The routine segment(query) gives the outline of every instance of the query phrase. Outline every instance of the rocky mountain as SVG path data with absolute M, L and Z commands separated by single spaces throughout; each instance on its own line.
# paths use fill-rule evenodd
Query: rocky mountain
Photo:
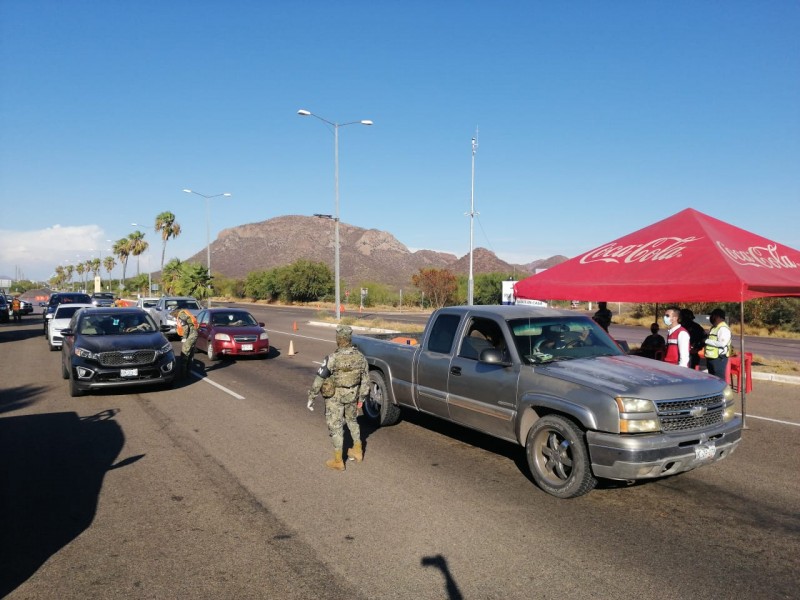
M 228 277 L 242 278 L 252 271 L 266 270 L 289 264 L 301 259 L 329 264 L 333 269 L 334 257 L 334 222 L 310 216 L 282 216 L 257 223 L 243 225 L 221 231 L 218 237 L 211 245 L 213 273 Z M 459 258 L 452 254 L 426 250 L 411 251 L 388 232 L 372 229 L 364 229 L 340 222 L 340 265 L 342 278 L 346 285 L 354 286 L 367 281 L 381 282 L 395 288 L 410 287 L 411 276 L 423 268 L 448 268 L 454 273 L 467 275 L 469 271 L 469 254 Z M 519 279 L 534 272 L 529 265 L 509 265 L 485 248 L 475 248 L 473 252 L 473 274 L 492 272 L 516 273 Z M 204 249 L 187 260 L 206 264 L 206 251 Z

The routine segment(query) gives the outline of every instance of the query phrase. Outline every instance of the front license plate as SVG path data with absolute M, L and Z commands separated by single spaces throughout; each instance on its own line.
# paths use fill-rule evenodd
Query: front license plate
M 138 369 L 133 368 L 135 369 L 121 369 L 120 373 L 122 377 L 137 377 L 138 375 Z
M 709 444 L 707 445 L 699 446 L 695 448 L 696 460 L 701 461 L 708 461 L 713 460 L 716 452 L 715 444 Z
M 242 344 L 241 346 L 241 350 L 244 351 L 252 351 L 253 349 L 253 345 L 251 344 Z

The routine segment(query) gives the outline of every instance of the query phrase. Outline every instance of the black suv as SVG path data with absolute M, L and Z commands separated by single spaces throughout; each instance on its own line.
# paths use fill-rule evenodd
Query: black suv
M 82 293 L 60 292 L 50 294 L 48 302 L 39 304 L 45 308 L 43 315 L 44 335 L 47 336 L 47 320 L 51 318 L 56 308 L 59 304 L 66 303 L 92 304 L 92 299 L 88 294 Z
M 168 387 L 172 385 L 177 371 L 176 361 L 171 344 L 162 333 L 167 327 L 159 328 L 148 313 L 139 308 L 83 308 L 74 314 L 67 329 L 60 331 L 63 337 L 61 369 L 63 378 L 69 380 L 69 390 L 72 397 L 80 396 L 86 391 L 103 388 L 161 384 Z
M 0 292 L 0 323 L 9 322 L 9 312 L 10 308 L 7 300 L 5 296 Z

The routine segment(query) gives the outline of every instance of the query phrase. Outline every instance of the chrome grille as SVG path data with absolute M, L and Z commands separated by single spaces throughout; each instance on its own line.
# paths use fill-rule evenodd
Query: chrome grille
M 687 431 L 709 427 L 721 423 L 725 404 L 723 395 L 712 396 L 690 399 L 685 399 L 656 402 L 658 415 L 664 432 Z
M 145 365 L 154 362 L 156 355 L 155 350 L 132 350 L 130 351 L 118 351 L 101 353 L 99 356 L 99 361 L 102 366 L 110 367 L 119 366 L 130 366 Z
M 254 342 L 258 339 L 256 335 L 237 335 L 232 339 L 239 343 L 250 343 Z

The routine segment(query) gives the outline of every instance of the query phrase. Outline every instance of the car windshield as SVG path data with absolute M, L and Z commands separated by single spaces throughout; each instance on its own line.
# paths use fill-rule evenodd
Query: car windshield
M 143 308 L 149 308 L 153 307 L 157 305 L 157 300 L 153 299 L 154 300 L 142 300 L 141 304 Z
M 56 311 L 54 317 L 57 319 L 68 319 L 72 317 L 81 307 L 73 306 L 67 306 L 65 307 L 59 307 Z
M 201 309 L 196 300 L 172 300 L 171 301 L 167 301 L 166 306 L 170 311 L 178 309 L 199 310 Z
M 63 295 L 55 296 L 49 300 L 50 306 L 56 306 L 60 304 L 76 304 L 80 303 L 85 304 L 91 304 L 91 298 L 86 294 L 75 294 L 73 295 Z
M 224 312 L 216 312 L 211 315 L 211 319 L 212 325 L 218 326 L 235 327 L 242 327 L 257 326 L 258 324 L 252 315 L 243 311 L 228 311 Z
M 113 314 L 89 314 L 80 319 L 78 330 L 81 335 L 122 335 L 146 333 L 151 333 L 158 330 L 148 314 L 135 312 L 137 313 Z
M 524 319 L 509 320 L 509 328 L 512 333 L 515 345 L 521 357 L 529 364 L 539 364 L 551 362 L 601 356 L 612 356 L 624 354 L 607 333 L 588 317 L 559 316 L 555 317 Z

